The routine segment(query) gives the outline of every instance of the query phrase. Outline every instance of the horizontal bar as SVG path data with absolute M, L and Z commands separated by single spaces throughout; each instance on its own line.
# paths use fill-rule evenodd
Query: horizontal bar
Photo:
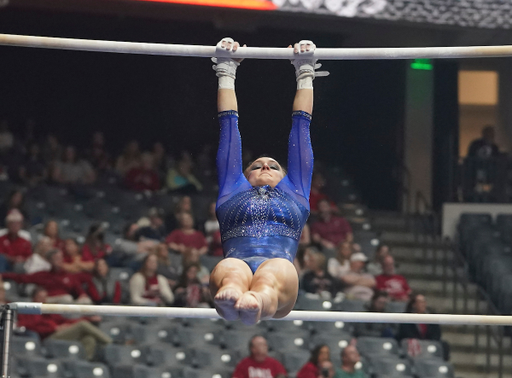
M 224 55 L 216 53 L 216 48 L 211 46 L 127 42 L 46 37 L 0 34 L 0 45 L 24 47 L 118 53 L 152 55 L 196 57 L 210 57 Z M 512 56 L 512 46 L 507 45 L 503 46 L 482 46 L 448 47 L 398 48 L 317 48 L 315 52 L 315 58 L 322 60 L 364 60 L 387 59 L 418 59 L 507 57 Z M 281 48 L 240 47 L 232 56 L 239 58 L 270 59 L 294 59 L 293 49 Z
M 463 315 L 437 314 L 386 313 L 360 312 L 316 311 L 293 311 L 283 319 L 271 319 L 275 320 L 286 320 L 290 321 L 297 320 L 308 321 L 331 322 L 339 321 L 361 323 L 400 323 L 423 324 L 447 324 L 470 325 L 512 325 L 512 316 Z M 90 316 L 94 315 L 107 316 L 152 317 L 183 318 L 220 318 L 215 309 L 193 308 L 159 307 L 125 306 L 64 305 L 18 302 L 9 305 L 22 314 L 54 314 Z

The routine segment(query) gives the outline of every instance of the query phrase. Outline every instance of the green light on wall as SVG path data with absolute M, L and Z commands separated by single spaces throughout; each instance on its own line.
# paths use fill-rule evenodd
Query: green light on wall
M 411 68 L 417 70 L 433 70 L 433 65 L 431 60 L 429 59 L 415 59 L 411 65 Z

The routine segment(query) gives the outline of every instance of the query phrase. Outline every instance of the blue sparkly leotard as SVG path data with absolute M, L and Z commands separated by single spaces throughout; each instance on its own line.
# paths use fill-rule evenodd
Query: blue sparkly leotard
M 292 117 L 292 127 L 289 138 L 288 165 L 288 173 L 275 188 L 269 186 L 253 187 L 244 176 L 242 163 L 241 139 L 238 127 L 238 115 L 236 111 L 226 111 L 219 114 L 220 130 L 220 141 L 217 156 L 217 164 L 219 184 L 219 196 L 217 202 L 217 215 L 220 225 L 224 257 L 238 258 L 246 262 L 254 273 L 263 262 L 272 258 L 283 258 L 293 262 L 303 228 L 309 215 L 309 199 L 313 166 L 313 157 L 309 129 L 312 116 L 304 112 L 293 112 Z

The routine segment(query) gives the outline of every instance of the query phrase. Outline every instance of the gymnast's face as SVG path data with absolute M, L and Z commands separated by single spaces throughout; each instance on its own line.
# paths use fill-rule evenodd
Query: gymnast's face
M 267 157 L 261 157 L 254 161 L 245 171 L 245 175 L 247 179 L 252 186 L 262 186 L 269 185 L 274 188 L 284 177 L 284 172 L 282 168 L 279 163 L 275 160 L 271 158 Z

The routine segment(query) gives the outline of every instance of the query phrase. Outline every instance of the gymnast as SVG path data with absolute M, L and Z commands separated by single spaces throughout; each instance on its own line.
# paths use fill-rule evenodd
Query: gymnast
M 216 309 L 220 316 L 230 321 L 239 319 L 247 325 L 255 324 L 261 319 L 282 318 L 292 310 L 298 294 L 298 275 L 293 263 L 301 233 L 309 215 L 309 198 L 313 165 L 313 154 L 310 138 L 309 128 L 313 106 L 313 79 L 317 76 L 326 76 L 328 72 L 314 72 L 319 66 L 313 56 L 316 46 L 310 41 L 302 41 L 294 45 L 294 58 L 292 62 L 296 69 L 297 90 L 293 104 L 292 127 L 289 138 L 288 172 L 275 160 L 269 157 L 259 157 L 244 170 L 242 164 L 241 138 L 238 128 L 237 101 L 234 86 L 237 68 L 242 60 L 234 58 L 239 44 L 230 38 L 224 38 L 217 45 L 217 50 L 231 57 L 213 58 L 218 79 L 218 105 L 220 129 L 220 139 L 217 157 L 219 192 L 216 209 L 221 231 L 224 258 L 214 269 L 210 278 L 210 288 Z

